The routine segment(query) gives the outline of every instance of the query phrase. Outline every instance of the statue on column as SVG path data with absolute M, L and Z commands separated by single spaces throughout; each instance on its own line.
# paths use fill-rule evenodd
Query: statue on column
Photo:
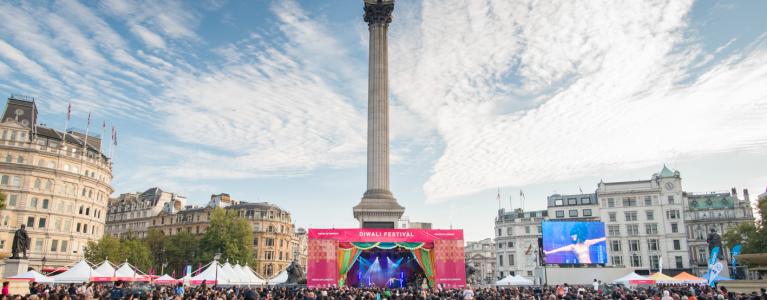
M 724 251 L 721 238 L 719 234 L 717 234 L 715 229 L 712 228 L 709 233 L 706 241 L 707 241 L 709 252 L 710 254 L 714 247 L 719 247 L 719 251 L 717 257 L 717 259 L 723 259 L 723 253 Z
M 11 259 L 21 259 L 19 258 L 27 259 L 27 252 L 30 246 L 30 239 L 26 231 L 25 227 L 26 226 L 22 224 L 20 229 L 16 230 L 13 238 L 12 247 L 12 254 Z M 23 253 L 23 257 L 19 257 L 19 253 Z

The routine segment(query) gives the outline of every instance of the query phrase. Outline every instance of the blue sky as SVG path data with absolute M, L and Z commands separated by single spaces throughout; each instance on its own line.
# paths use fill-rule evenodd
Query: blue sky
M 438 227 L 464 228 L 469 240 L 491 236 L 497 189 L 501 189 L 504 207 L 520 207 L 519 190 L 525 190 L 525 208 L 544 209 L 547 194 L 593 191 L 598 181 L 647 179 L 665 163 L 682 173 L 685 190 L 696 192 L 749 188 L 754 196 L 767 186 L 767 121 L 767 20 L 761 15 L 767 8 L 765 1 L 451 1 L 398 1 L 390 29 L 390 66 L 392 145 L 392 190 L 413 220 L 431 221 Z M 88 111 L 118 128 L 120 140 L 115 152 L 115 193 L 144 190 L 154 186 L 186 195 L 194 203 L 203 204 L 212 193 L 227 192 L 238 200 L 274 202 L 292 211 L 297 225 L 307 227 L 356 226 L 350 209 L 364 193 L 367 71 L 367 29 L 362 19 L 362 1 L 135 1 L 69 2 L 2 2 L 0 10 L 0 92 L 36 97 L 44 124 L 63 129 L 67 102 L 73 102 L 73 127 L 84 127 Z

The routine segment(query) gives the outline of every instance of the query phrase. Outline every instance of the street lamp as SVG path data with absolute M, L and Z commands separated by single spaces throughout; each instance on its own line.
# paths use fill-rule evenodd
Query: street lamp
M 214 286 L 217 286 L 218 282 L 218 277 L 217 277 L 219 265 L 218 267 L 218 260 L 219 260 L 221 256 L 221 252 L 217 252 L 214 257 L 214 261 L 215 275 L 215 281 Z
M 41 260 L 42 265 L 41 268 L 41 273 L 45 272 L 44 270 L 46 262 L 47 262 L 47 260 L 46 256 L 43 256 Z

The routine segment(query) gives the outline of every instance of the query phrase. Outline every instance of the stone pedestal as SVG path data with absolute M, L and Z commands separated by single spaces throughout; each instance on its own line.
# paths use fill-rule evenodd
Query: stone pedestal
M 29 259 L 6 259 L 5 262 L 4 270 L 3 274 L 3 278 L 6 278 L 20 274 L 28 271 L 29 263 Z

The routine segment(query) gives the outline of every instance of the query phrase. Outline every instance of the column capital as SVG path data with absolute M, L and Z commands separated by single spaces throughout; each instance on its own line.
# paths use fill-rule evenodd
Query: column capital
M 392 20 L 392 14 L 394 6 L 394 0 L 365 0 L 364 5 L 364 21 L 368 23 L 370 26 L 378 24 L 388 25 Z

